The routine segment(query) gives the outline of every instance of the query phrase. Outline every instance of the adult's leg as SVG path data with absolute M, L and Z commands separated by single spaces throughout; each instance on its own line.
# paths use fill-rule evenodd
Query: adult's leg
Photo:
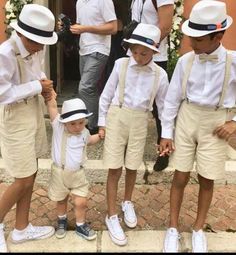
M 93 133 L 97 131 L 98 113 L 99 94 L 98 91 L 98 83 L 101 75 L 104 69 L 108 59 L 108 56 L 105 55 L 98 52 L 93 53 L 88 55 L 82 56 L 80 58 L 81 63 L 80 64 L 82 68 L 81 79 L 79 85 L 79 97 L 84 101 L 89 112 L 93 112 L 93 114 L 88 120 L 88 127 L 92 134 Z
M 184 190 L 189 180 L 190 174 L 189 172 L 185 173 L 186 172 L 181 172 L 177 170 L 175 170 L 175 171 L 171 187 L 170 196 L 170 227 L 176 228 L 177 230 L 178 226 L 178 223 L 179 215 L 183 198 L 184 192 Z
M 152 113 L 154 117 L 156 122 L 157 134 L 157 144 L 159 145 L 160 143 L 162 127 L 161 126 L 161 122 L 158 115 L 158 110 L 155 101 L 154 101 L 153 105 L 153 109 Z M 169 161 L 169 156 L 164 156 L 162 157 L 157 157 L 157 159 L 154 165 L 153 169 L 156 171 L 161 171 L 165 169 L 168 165 Z M 167 70 L 167 61 L 164 61 L 160 62 L 154 62 L 165 70 Z
M 199 186 L 200 184 L 198 199 L 198 203 L 197 218 L 194 224 L 193 228 L 196 232 L 197 231 L 203 228 L 212 199 L 213 195 L 214 181 L 212 180 L 207 179 L 199 175 L 198 174 Z
M 33 187 L 36 174 L 32 175 L 32 176 L 24 178 L 16 178 L 14 182 L 9 186 L 3 195 L 0 201 L 0 222 L 2 222 L 5 216 L 10 210 L 16 202 L 16 219 L 15 228 L 19 230 L 26 228 L 28 224 L 29 212 Z
M 107 181 L 107 188 L 106 186 L 107 197 L 108 215 L 109 217 L 113 215 L 117 214 L 116 207 L 117 192 L 118 188 L 118 184 L 120 177 L 122 173 L 122 168 L 118 168 L 120 169 L 109 169 Z

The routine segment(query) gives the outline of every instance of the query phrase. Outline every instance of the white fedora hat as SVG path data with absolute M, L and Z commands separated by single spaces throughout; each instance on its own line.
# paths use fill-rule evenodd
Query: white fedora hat
M 54 31 L 55 24 L 55 20 L 54 16 L 51 11 L 47 8 L 41 5 L 35 4 L 26 4 L 22 9 L 21 13 L 20 13 L 18 21 L 13 21 L 15 22 L 10 23 L 10 26 L 23 35 L 28 38 L 32 40 L 41 44 L 47 45 L 51 45 L 56 43 L 57 41 L 57 35 Z
M 158 27 L 154 25 L 148 24 L 139 23 L 135 29 L 134 30 L 130 38 L 131 39 L 124 39 L 125 42 L 132 44 L 137 44 L 142 45 L 151 49 L 157 52 L 159 52 L 159 48 L 158 50 L 160 39 L 161 33 L 159 28 Z
M 230 27 L 233 21 L 231 17 L 227 15 L 226 8 L 226 4 L 223 2 L 212 0 L 203 0 L 198 2 L 193 6 L 189 19 L 184 22 L 182 26 L 182 32 L 187 35 L 193 37 L 200 37 L 211 33 L 225 30 Z
M 84 118 L 86 118 L 92 115 L 94 113 L 89 113 L 86 107 L 84 102 L 81 99 L 75 98 L 76 99 L 72 99 L 64 101 L 62 107 L 61 115 L 59 121 L 63 123 L 65 123 L 76 120 Z

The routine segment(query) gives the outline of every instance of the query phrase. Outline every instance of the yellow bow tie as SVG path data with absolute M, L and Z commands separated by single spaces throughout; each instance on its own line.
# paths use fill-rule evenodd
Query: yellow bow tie
M 200 62 L 204 62 L 208 61 L 217 62 L 218 60 L 218 55 L 213 55 L 201 54 L 203 55 L 199 55 L 199 58 Z

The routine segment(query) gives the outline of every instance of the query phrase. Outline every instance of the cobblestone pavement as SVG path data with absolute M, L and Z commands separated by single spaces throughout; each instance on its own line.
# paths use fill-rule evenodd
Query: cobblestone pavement
M 168 226 L 169 198 L 170 184 L 137 185 L 133 194 L 133 199 L 138 219 L 138 224 L 135 230 L 164 230 Z M 235 185 L 227 185 L 216 185 L 213 199 L 206 223 L 206 231 L 221 231 L 236 232 L 236 192 Z M 35 183 L 30 213 L 30 221 L 36 225 L 48 225 L 56 226 L 56 217 L 55 202 L 50 201 L 47 196 L 47 187 Z M 105 184 L 95 184 L 91 184 L 88 203 L 87 219 L 95 230 L 106 230 L 104 220 L 106 213 L 106 209 Z M 180 230 L 189 232 L 196 216 L 197 206 L 197 202 L 198 184 L 189 184 L 186 188 L 186 192 L 184 197 L 180 220 Z M 15 208 L 13 208 L 7 215 L 4 221 L 6 226 L 7 234 L 14 227 L 15 215 Z M 68 210 L 69 228 L 74 230 L 75 222 L 72 201 L 70 200 Z M 124 187 L 120 186 L 118 194 L 118 200 L 117 205 L 119 216 L 122 217 L 120 205 L 122 199 Z M 7 187 L 7 183 L 0 183 L 0 196 Z M 122 225 L 127 232 L 128 230 L 122 221 Z

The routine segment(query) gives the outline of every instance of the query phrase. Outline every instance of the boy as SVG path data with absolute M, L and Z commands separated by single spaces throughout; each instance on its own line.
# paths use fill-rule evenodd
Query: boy
M 114 243 L 118 245 L 127 245 L 127 239 L 120 225 L 116 209 L 116 203 L 118 184 L 122 172 L 123 164 L 126 168 L 125 189 L 124 199 L 122 203 L 122 209 L 125 223 L 128 227 L 133 228 L 137 226 L 137 218 L 135 213 L 134 206 L 131 200 L 136 178 L 137 170 L 142 163 L 145 144 L 147 134 L 148 118 L 148 112 L 152 110 L 153 101 L 155 100 L 157 104 L 159 112 L 162 112 L 164 98 L 168 85 L 167 73 L 153 62 L 153 55 L 159 52 L 158 48 L 160 37 L 160 31 L 155 25 L 144 24 L 140 23 L 133 32 L 130 39 L 124 41 L 128 43 L 132 53 L 132 57 L 118 59 L 108 80 L 100 99 L 99 114 L 99 120 L 100 132 L 106 132 L 104 147 L 104 165 L 109 168 L 107 182 L 107 192 L 108 214 L 105 221 L 111 238 Z
M 62 114 L 58 114 L 57 104 L 55 98 L 47 102 L 47 105 L 53 130 L 52 147 L 52 157 L 53 161 L 52 168 L 52 175 L 49 187 L 49 198 L 54 201 L 57 201 L 58 225 L 56 232 L 56 238 L 65 238 L 67 227 L 67 217 L 66 213 L 67 209 L 67 204 L 70 191 L 72 194 L 74 199 L 76 222 L 76 233 L 84 238 L 88 240 L 92 240 L 96 238 L 96 234 L 85 221 L 87 205 L 88 183 L 83 168 L 86 152 L 86 146 L 97 143 L 100 139 L 99 134 L 90 135 L 88 130 L 85 127 L 88 117 L 93 114 L 88 112 L 84 103 L 81 99 L 76 98 L 64 101 L 62 108 Z
M 35 4 L 29 4 L 24 6 L 17 21 L 10 24 L 14 31 L 10 39 L 0 45 L 0 119 L 1 152 L 7 169 L 11 176 L 15 178 L 13 183 L 9 186 L 1 198 L 0 203 L 0 252 L 7 252 L 7 247 L 4 235 L 4 230 L 3 220 L 8 211 L 16 204 L 16 217 L 15 228 L 11 235 L 12 242 L 17 243 L 35 239 L 42 239 L 50 236 L 54 234 L 54 228 L 50 226 L 40 227 L 32 226 L 29 222 L 29 211 L 33 187 L 37 171 L 37 159 L 48 151 L 46 147 L 47 142 L 46 131 L 43 112 L 43 102 L 41 94 L 44 96 L 44 100 L 49 100 L 51 97 L 51 92 L 53 88 L 53 84 L 51 80 L 47 79 L 42 70 L 43 51 L 44 45 L 49 45 L 57 43 L 57 34 L 53 32 L 55 25 L 55 18 L 49 9 L 43 6 Z
M 164 252 L 177 252 L 179 235 L 178 228 L 178 220 L 185 187 L 189 181 L 190 171 L 193 167 L 194 160 L 196 159 L 196 168 L 200 187 L 198 197 L 198 202 L 197 217 L 193 225 L 192 238 L 192 252 L 207 252 L 207 243 L 203 228 L 212 199 L 213 193 L 214 180 L 224 178 L 224 166 L 226 158 L 226 148 L 227 144 L 222 138 L 227 139 L 234 132 L 236 125 L 236 117 L 228 121 L 228 111 L 235 105 L 236 97 L 235 90 L 236 82 L 236 52 L 230 53 L 222 46 L 221 41 L 225 31 L 232 23 L 232 18 L 226 14 L 226 7 L 225 3 L 218 1 L 206 1 L 200 1 L 193 7 L 189 19 L 183 23 L 182 29 L 183 33 L 189 36 L 191 45 L 194 52 L 187 53 L 180 58 L 176 66 L 165 100 L 162 116 L 163 129 L 160 150 L 161 155 L 169 154 L 174 151 L 171 160 L 171 165 L 176 169 L 174 175 L 170 195 L 170 219 L 169 228 L 166 234 L 164 245 Z M 173 135 L 175 125 L 175 135 Z

